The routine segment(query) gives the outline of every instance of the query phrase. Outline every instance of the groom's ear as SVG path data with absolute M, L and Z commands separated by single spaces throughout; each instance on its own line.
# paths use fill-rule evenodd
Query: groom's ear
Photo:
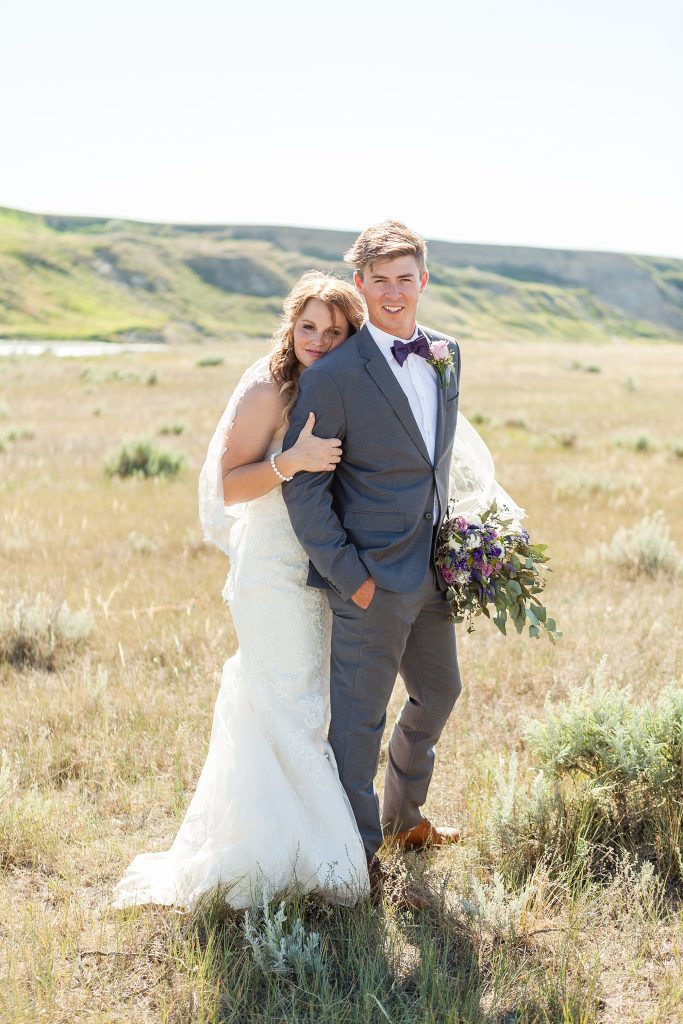
M 355 271 L 353 276 L 354 284 L 357 290 L 362 293 L 363 289 L 363 280 L 362 275 Z
M 421 276 L 420 281 L 420 293 L 424 292 L 428 282 L 429 278 L 429 272 L 425 269 Z

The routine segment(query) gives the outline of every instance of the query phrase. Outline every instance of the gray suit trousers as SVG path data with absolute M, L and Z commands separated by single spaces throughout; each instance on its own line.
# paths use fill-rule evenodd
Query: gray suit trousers
M 328 596 L 333 615 L 331 670 L 331 722 L 329 739 L 334 752 L 342 782 L 351 804 L 369 858 L 376 852 L 385 835 L 415 826 L 422 818 L 419 808 L 425 801 L 434 766 L 434 747 L 461 690 L 454 626 L 450 621 L 444 593 L 437 587 L 433 569 L 429 566 L 422 586 L 414 592 L 396 593 L 378 588 L 367 611 L 330 590 Z M 382 816 L 374 784 L 386 719 L 386 711 L 399 671 L 409 694 L 390 737 Z

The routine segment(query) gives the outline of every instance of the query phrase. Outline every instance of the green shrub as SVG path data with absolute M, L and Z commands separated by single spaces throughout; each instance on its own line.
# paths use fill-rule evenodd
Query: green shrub
M 272 913 L 267 895 L 264 891 L 254 902 L 251 911 L 246 911 L 243 923 L 244 936 L 251 949 L 255 964 L 264 974 L 287 975 L 291 974 L 300 979 L 304 978 L 307 973 L 317 977 L 326 971 L 319 947 L 320 937 L 317 932 L 307 932 L 299 916 L 287 911 L 285 901 L 281 902 L 277 911 Z
M 184 464 L 185 459 L 184 455 L 170 451 L 157 449 L 152 442 L 146 439 L 139 439 L 122 445 L 118 453 L 111 455 L 105 464 L 105 472 L 109 477 L 118 476 L 123 478 L 132 476 L 155 477 L 168 477 L 175 476 L 180 470 Z
M 82 371 L 80 376 L 83 381 L 90 384 L 100 384 L 112 382 L 135 382 L 140 380 L 140 375 L 133 371 L 122 371 L 117 369 L 106 371 L 90 367 L 86 367 Z
M 23 428 L 15 427 L 7 431 L 2 438 L 3 441 L 13 443 L 22 440 L 31 440 L 35 438 L 35 430 L 28 428 Z
M 526 780 L 520 780 L 515 756 L 499 768 L 486 819 L 488 849 L 510 875 L 524 878 L 540 864 L 579 875 L 599 875 L 611 871 L 626 852 L 638 861 L 651 861 L 665 878 L 683 880 L 683 689 L 672 686 L 665 688 L 655 704 L 635 704 L 628 689 L 604 682 L 604 661 L 589 682 L 571 691 L 565 703 L 546 702 L 544 721 L 527 721 L 524 732 L 535 760 L 535 769 Z
M 601 545 L 600 552 L 603 561 L 633 577 L 643 574 L 652 576 L 662 573 L 672 576 L 678 575 L 683 567 L 683 562 L 674 541 L 670 537 L 670 530 L 664 519 L 663 513 L 659 511 L 650 517 L 646 516 L 632 528 L 621 527 L 614 535 L 610 543 Z
M 558 428 L 551 431 L 551 436 L 554 442 L 566 449 L 571 449 L 576 447 L 577 439 L 577 435 L 575 431 L 569 428 Z
M 591 476 L 580 471 L 566 470 L 561 470 L 558 474 L 553 492 L 553 500 L 559 500 L 570 498 L 577 498 L 583 500 L 589 500 L 602 495 L 609 496 L 622 493 L 636 494 L 640 489 L 640 485 L 635 478 L 622 475 L 613 477 L 608 474 L 595 475 Z
M 520 880 L 529 876 L 539 864 L 545 863 L 551 866 L 563 866 L 573 859 L 575 842 L 568 842 L 565 825 L 565 809 L 559 787 L 551 782 L 541 770 L 528 779 L 521 779 L 517 756 L 514 752 L 507 762 L 501 758 L 494 779 L 494 789 L 486 809 L 483 840 L 486 858 L 500 865 L 505 875 Z
M 181 422 L 175 421 L 174 422 L 162 425 L 157 432 L 159 436 L 175 435 L 179 435 L 183 433 L 185 429 L 185 424 Z
M 7 752 L 3 750 L 0 762 L 0 871 L 18 869 L 51 869 L 59 834 L 52 819 L 53 809 L 48 799 L 35 788 L 24 790 L 20 787 L 18 773 L 11 766 Z
M 649 434 L 644 433 L 635 435 L 619 438 L 616 443 L 618 447 L 624 447 L 629 448 L 636 452 L 643 453 L 654 451 L 655 445 Z
M 597 374 L 603 372 L 600 366 L 593 364 L 583 364 L 577 360 L 573 360 L 568 366 L 569 369 L 593 374 Z
M 32 601 L 21 600 L 12 605 L 3 605 L 0 611 L 0 662 L 16 668 L 33 668 L 53 671 L 60 667 L 71 655 L 80 651 L 84 645 L 92 629 L 92 620 L 86 611 L 72 612 L 64 601 L 56 605 L 41 594 Z
M 128 535 L 127 539 L 131 550 L 136 554 L 149 555 L 157 553 L 159 549 L 158 544 L 152 539 L 135 531 L 131 531 Z
M 221 365 L 224 363 L 224 357 L 220 356 L 205 356 L 197 361 L 196 366 L 201 367 L 213 367 Z
M 503 878 L 498 872 L 494 872 L 491 884 L 482 883 L 475 875 L 470 874 L 464 896 L 460 901 L 465 917 L 483 935 L 488 934 L 493 939 L 501 942 L 513 941 L 519 937 L 523 918 L 538 888 L 529 879 L 517 894 L 509 890 Z

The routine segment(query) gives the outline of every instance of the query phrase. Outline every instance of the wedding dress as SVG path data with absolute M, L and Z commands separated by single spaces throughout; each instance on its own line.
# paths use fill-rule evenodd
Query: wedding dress
M 268 379 L 267 356 L 246 371 L 217 427 L 200 478 L 200 516 L 204 537 L 230 555 L 230 570 L 223 594 L 231 609 L 240 649 L 224 664 L 207 755 L 193 798 L 170 850 L 137 855 L 114 890 L 115 908 L 151 903 L 192 907 L 200 897 L 221 883 L 225 900 L 236 909 L 250 907 L 256 895 L 272 895 L 292 887 L 317 892 L 330 901 L 351 904 L 370 889 L 364 848 L 326 736 L 328 723 L 331 616 L 325 592 L 306 586 L 308 559 L 294 534 L 279 487 L 250 502 L 225 508 L 220 462 L 239 401 L 255 381 Z M 456 440 L 451 471 L 452 494 L 459 496 L 458 514 L 479 510 L 494 498 L 518 515 L 524 515 L 495 482 L 492 457 L 476 431 L 459 417 L 458 426 L 466 436 Z

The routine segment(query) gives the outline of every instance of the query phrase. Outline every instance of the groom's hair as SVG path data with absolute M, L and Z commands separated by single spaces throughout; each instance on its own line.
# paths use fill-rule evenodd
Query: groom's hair
M 425 240 L 402 223 L 395 220 L 388 220 L 364 230 L 345 254 L 344 261 L 352 265 L 361 279 L 365 268 L 380 260 L 394 259 L 408 255 L 416 258 L 421 275 L 426 269 L 427 246 Z

